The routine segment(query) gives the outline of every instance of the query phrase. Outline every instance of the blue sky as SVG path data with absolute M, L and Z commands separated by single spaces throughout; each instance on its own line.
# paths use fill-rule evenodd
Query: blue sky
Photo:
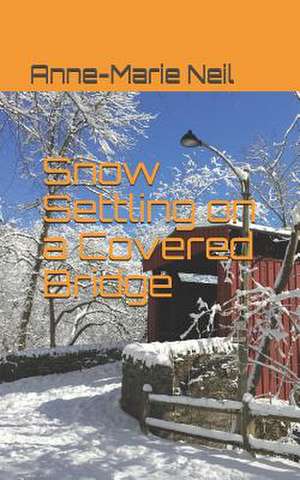
M 135 162 L 142 161 L 149 165 L 154 164 L 158 160 L 161 164 L 160 173 L 164 179 L 168 178 L 169 167 L 182 164 L 186 150 L 179 145 L 179 139 L 186 130 L 192 129 L 200 138 L 225 150 L 238 160 L 242 161 L 248 147 L 259 135 L 272 140 L 280 139 L 283 132 L 299 110 L 299 103 L 293 93 L 283 92 L 248 92 L 242 93 L 182 92 L 171 93 L 161 92 L 153 92 L 140 94 L 141 107 L 146 111 L 158 114 L 157 119 L 153 121 L 147 133 L 148 138 L 139 138 L 137 145 L 133 150 L 122 155 L 122 160 Z M 15 215 L 14 208 L 16 203 L 35 199 L 39 195 L 37 185 L 31 182 L 21 178 L 18 168 L 18 154 L 11 137 L 7 136 L 0 142 L 0 196 L 4 205 L 3 209 L 6 218 Z M 199 162 L 203 157 L 203 153 L 199 152 Z

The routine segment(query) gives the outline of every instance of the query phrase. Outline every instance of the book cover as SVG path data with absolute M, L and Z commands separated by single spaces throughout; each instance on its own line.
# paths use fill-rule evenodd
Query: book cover
M 300 363 L 300 156 L 299 141 L 300 97 L 298 47 L 299 4 L 293 1 L 278 5 L 270 2 L 156 2 L 75 3 L 69 1 L 46 4 L 31 0 L 25 3 L 12 2 L 2 6 L 0 93 L 0 480 L 123 480 L 156 479 L 295 479 L 299 477 Z

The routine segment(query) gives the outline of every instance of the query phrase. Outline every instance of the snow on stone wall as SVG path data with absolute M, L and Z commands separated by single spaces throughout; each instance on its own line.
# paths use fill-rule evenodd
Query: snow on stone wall
M 143 399 L 142 392 L 144 384 L 150 384 L 155 395 L 176 395 L 179 400 L 181 395 L 189 398 L 186 406 L 170 406 L 167 402 L 161 403 L 153 403 L 151 407 L 151 416 L 161 420 L 175 421 L 186 424 L 200 425 L 205 428 L 231 432 L 235 422 L 235 417 L 224 412 L 214 412 L 213 416 L 210 411 L 192 407 L 196 400 L 201 398 L 201 402 L 214 402 L 219 401 L 226 402 L 230 405 L 238 400 L 238 379 L 237 344 L 226 338 L 215 337 L 210 339 L 191 340 L 176 342 L 155 342 L 147 344 L 134 343 L 125 347 L 122 356 L 123 364 L 122 391 L 121 406 L 129 414 L 141 421 L 143 409 Z M 255 433 L 257 438 L 271 440 L 276 440 L 287 435 L 289 423 L 284 421 L 258 417 L 255 421 Z M 260 399 L 260 403 L 266 410 L 270 409 L 270 405 L 266 405 L 266 400 Z M 210 442 L 202 439 L 197 441 L 205 444 Z M 178 439 L 186 438 L 176 434 Z
M 95 345 L 79 345 L 70 347 L 59 347 L 52 349 L 40 349 L 16 352 L 7 354 L 0 358 L 0 383 L 4 382 L 8 382 L 24 378 L 55 373 L 64 373 L 98 365 L 121 359 L 121 348 L 104 349 L 103 347 Z
M 149 368 L 156 365 L 160 365 L 168 367 L 172 367 L 174 358 L 182 357 L 190 355 L 209 355 L 214 353 L 219 354 L 228 354 L 236 352 L 237 345 L 227 338 L 219 337 L 214 337 L 212 338 L 171 342 L 134 343 L 125 347 L 122 354 L 123 360 L 131 358 L 133 362 L 139 361 Z
M 123 363 L 122 394 L 121 405 L 126 412 L 140 419 L 142 410 L 142 390 L 144 384 L 151 384 L 154 393 L 163 394 L 172 394 L 186 383 L 195 364 L 205 365 L 209 362 L 218 362 L 218 369 L 231 358 L 236 356 L 237 346 L 230 339 L 215 337 L 213 338 L 172 342 L 134 343 L 125 347 L 122 356 Z M 164 418 L 165 406 L 155 405 L 154 409 L 159 418 Z M 227 385 L 225 389 L 228 395 L 229 380 L 222 369 L 222 382 Z M 232 375 L 235 379 L 237 372 L 233 371 Z M 204 367 L 205 375 L 208 373 Z M 222 388 L 218 385 L 218 389 Z
M 43 356 L 55 357 L 56 356 L 61 356 L 69 354 L 77 354 L 94 351 L 101 352 L 106 352 L 109 350 L 117 349 L 120 351 L 124 349 L 126 343 L 113 343 L 112 345 L 106 344 L 104 348 L 100 345 L 90 344 L 66 345 L 67 346 L 59 346 L 52 348 L 41 348 L 29 349 L 18 351 L 8 353 L 0 356 L 0 362 L 12 355 L 16 357 L 20 357 L 35 358 Z

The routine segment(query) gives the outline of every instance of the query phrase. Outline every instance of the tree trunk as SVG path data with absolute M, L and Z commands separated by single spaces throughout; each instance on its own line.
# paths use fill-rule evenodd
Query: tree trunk
M 28 332 L 27 331 L 30 320 L 36 291 L 38 282 L 38 278 L 41 268 L 43 260 L 42 255 L 44 243 L 44 238 L 48 235 L 49 223 L 43 221 L 42 228 L 38 243 L 38 247 L 35 262 L 31 274 L 29 282 L 27 294 L 23 311 L 21 317 L 19 328 L 18 345 L 18 349 L 22 350 L 26 348 Z
M 50 322 L 49 326 L 50 344 L 50 348 L 54 348 L 56 345 L 56 326 L 55 317 L 54 300 L 53 298 L 49 298 L 49 316 Z

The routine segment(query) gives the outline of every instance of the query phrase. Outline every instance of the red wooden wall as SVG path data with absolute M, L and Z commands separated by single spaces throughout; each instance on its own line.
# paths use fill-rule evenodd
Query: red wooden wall
M 272 359 L 280 363 L 285 363 L 298 377 L 300 374 L 300 340 L 292 342 L 292 322 L 288 315 L 284 315 L 282 320 L 284 328 L 288 335 L 285 339 L 278 342 L 272 341 L 270 348 L 270 355 Z M 291 384 L 283 379 L 280 374 L 264 366 L 259 385 L 257 391 L 257 395 L 268 395 L 268 393 L 276 394 L 279 390 L 279 397 L 283 399 L 288 399 L 291 388 Z M 273 286 L 277 275 L 281 266 L 281 260 L 264 259 L 254 261 L 252 267 L 254 270 L 252 274 L 255 281 L 259 282 L 262 286 Z M 232 280 L 232 284 L 225 282 L 225 274 L 223 268 L 219 264 L 218 273 L 218 285 L 217 302 L 221 304 L 230 299 L 239 286 L 238 262 L 232 262 L 232 270 L 234 277 Z M 292 290 L 296 288 L 300 288 L 300 263 L 297 262 L 294 267 L 288 283 L 287 289 Z M 216 333 L 220 335 L 228 333 L 232 319 L 228 318 L 219 317 L 219 327 Z M 300 305 L 299 299 L 294 299 L 283 302 L 289 311 L 295 311 Z M 254 339 L 250 337 L 255 328 L 255 317 L 248 326 L 249 336 L 250 345 Z M 281 352 L 282 351 L 285 357 L 282 357 Z

